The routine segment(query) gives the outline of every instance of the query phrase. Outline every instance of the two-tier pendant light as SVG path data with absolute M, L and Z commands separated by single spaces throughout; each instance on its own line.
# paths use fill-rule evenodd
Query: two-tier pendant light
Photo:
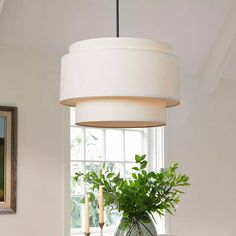
M 60 100 L 63 105 L 71 106 L 76 108 L 76 124 L 84 126 L 97 127 L 117 128 L 152 127 L 166 125 L 166 108 L 174 106 L 179 104 L 179 63 L 178 58 L 171 53 L 171 47 L 165 43 L 145 39 L 135 38 L 119 37 L 119 0 L 116 0 L 116 7 L 117 37 L 89 39 L 77 42 L 71 45 L 69 49 L 69 53 L 62 58 L 61 69 L 61 89 Z

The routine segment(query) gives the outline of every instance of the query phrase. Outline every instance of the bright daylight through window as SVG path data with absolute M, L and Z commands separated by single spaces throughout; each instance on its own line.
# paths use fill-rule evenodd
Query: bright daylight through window
M 79 235 L 84 233 L 83 229 L 84 225 L 84 206 L 80 202 L 87 190 L 87 186 L 83 182 L 75 183 L 72 179 L 75 173 L 79 171 L 86 172 L 92 170 L 99 170 L 104 162 L 108 163 L 112 163 L 113 171 L 120 172 L 122 177 L 129 178 L 133 166 L 135 161 L 135 154 L 147 154 L 149 170 L 157 170 L 163 166 L 163 128 L 133 129 L 115 129 L 87 128 L 74 125 L 74 109 L 71 109 L 71 126 L 70 130 L 71 144 L 71 203 L 71 235 Z M 119 221 L 119 214 L 106 209 L 105 212 L 106 225 L 105 223 L 104 235 L 111 235 Z M 96 234 L 94 233 L 99 232 L 98 223 L 99 214 L 94 202 L 91 204 L 90 219 L 91 233 Z M 164 233 L 164 219 L 161 220 L 157 215 L 158 229 L 158 233 Z

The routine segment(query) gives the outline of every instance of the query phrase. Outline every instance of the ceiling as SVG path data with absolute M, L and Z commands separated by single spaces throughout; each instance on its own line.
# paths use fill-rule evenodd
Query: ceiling
M 232 49 L 232 34 L 226 49 L 223 50 L 217 54 L 212 51 L 220 47 L 216 43 L 219 37 L 229 37 L 223 30 L 230 16 L 236 12 L 236 0 L 124 0 L 120 0 L 120 30 L 121 36 L 126 36 L 148 38 L 167 42 L 173 46 L 174 53 L 180 57 L 182 65 L 183 74 L 190 76 L 200 74 L 213 75 L 211 62 L 222 56 L 222 61 L 229 50 L 233 51 L 236 46 Z M 83 39 L 96 37 L 115 36 L 115 0 L 22 0 L 6 0 L 0 16 L 0 43 L 2 43 L 15 46 L 54 51 L 63 55 L 68 49 L 70 43 Z M 227 78 L 234 78 L 236 70 L 236 54 L 230 56 L 221 72 L 222 77 L 227 75 Z M 217 63 L 216 61 L 213 70 L 217 71 Z M 211 68 L 205 68 L 209 63 Z M 236 35 L 236 29 L 232 32 Z M 226 44 L 222 40 L 221 44 Z
M 235 51 L 231 59 L 230 58 L 230 62 L 227 65 L 226 69 L 224 71 L 223 75 L 223 79 L 236 79 L 236 53 Z

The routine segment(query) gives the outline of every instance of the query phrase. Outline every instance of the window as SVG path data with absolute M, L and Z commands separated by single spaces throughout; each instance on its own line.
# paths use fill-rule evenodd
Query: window
M 71 108 L 71 125 L 70 129 L 71 145 L 71 178 L 78 171 L 99 170 L 104 162 L 112 163 L 115 172 L 120 172 L 123 177 L 128 178 L 130 174 L 135 161 L 134 158 L 135 154 L 147 154 L 149 166 L 148 165 L 149 170 L 157 170 L 163 166 L 163 128 L 135 129 L 109 129 L 87 128 L 74 125 L 74 110 Z M 83 205 L 79 202 L 86 192 L 87 188 L 86 184 L 82 183 L 76 183 L 71 182 L 71 235 L 83 235 L 84 215 Z M 105 209 L 106 221 L 106 225 L 104 229 L 104 235 L 111 235 L 111 232 L 114 232 L 116 226 L 119 220 L 119 216 L 118 212 L 111 212 Z M 98 210 L 92 205 L 90 210 L 92 216 L 90 220 L 91 231 L 95 236 L 97 231 L 99 234 L 98 221 Z M 158 221 L 158 229 L 159 233 L 164 233 L 164 219 Z

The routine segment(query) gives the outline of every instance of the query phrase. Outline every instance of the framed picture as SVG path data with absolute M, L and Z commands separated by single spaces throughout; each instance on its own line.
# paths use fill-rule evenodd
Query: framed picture
M 0 214 L 9 213 L 16 213 L 16 167 L 17 145 L 17 107 L 10 107 L 0 106 Z

